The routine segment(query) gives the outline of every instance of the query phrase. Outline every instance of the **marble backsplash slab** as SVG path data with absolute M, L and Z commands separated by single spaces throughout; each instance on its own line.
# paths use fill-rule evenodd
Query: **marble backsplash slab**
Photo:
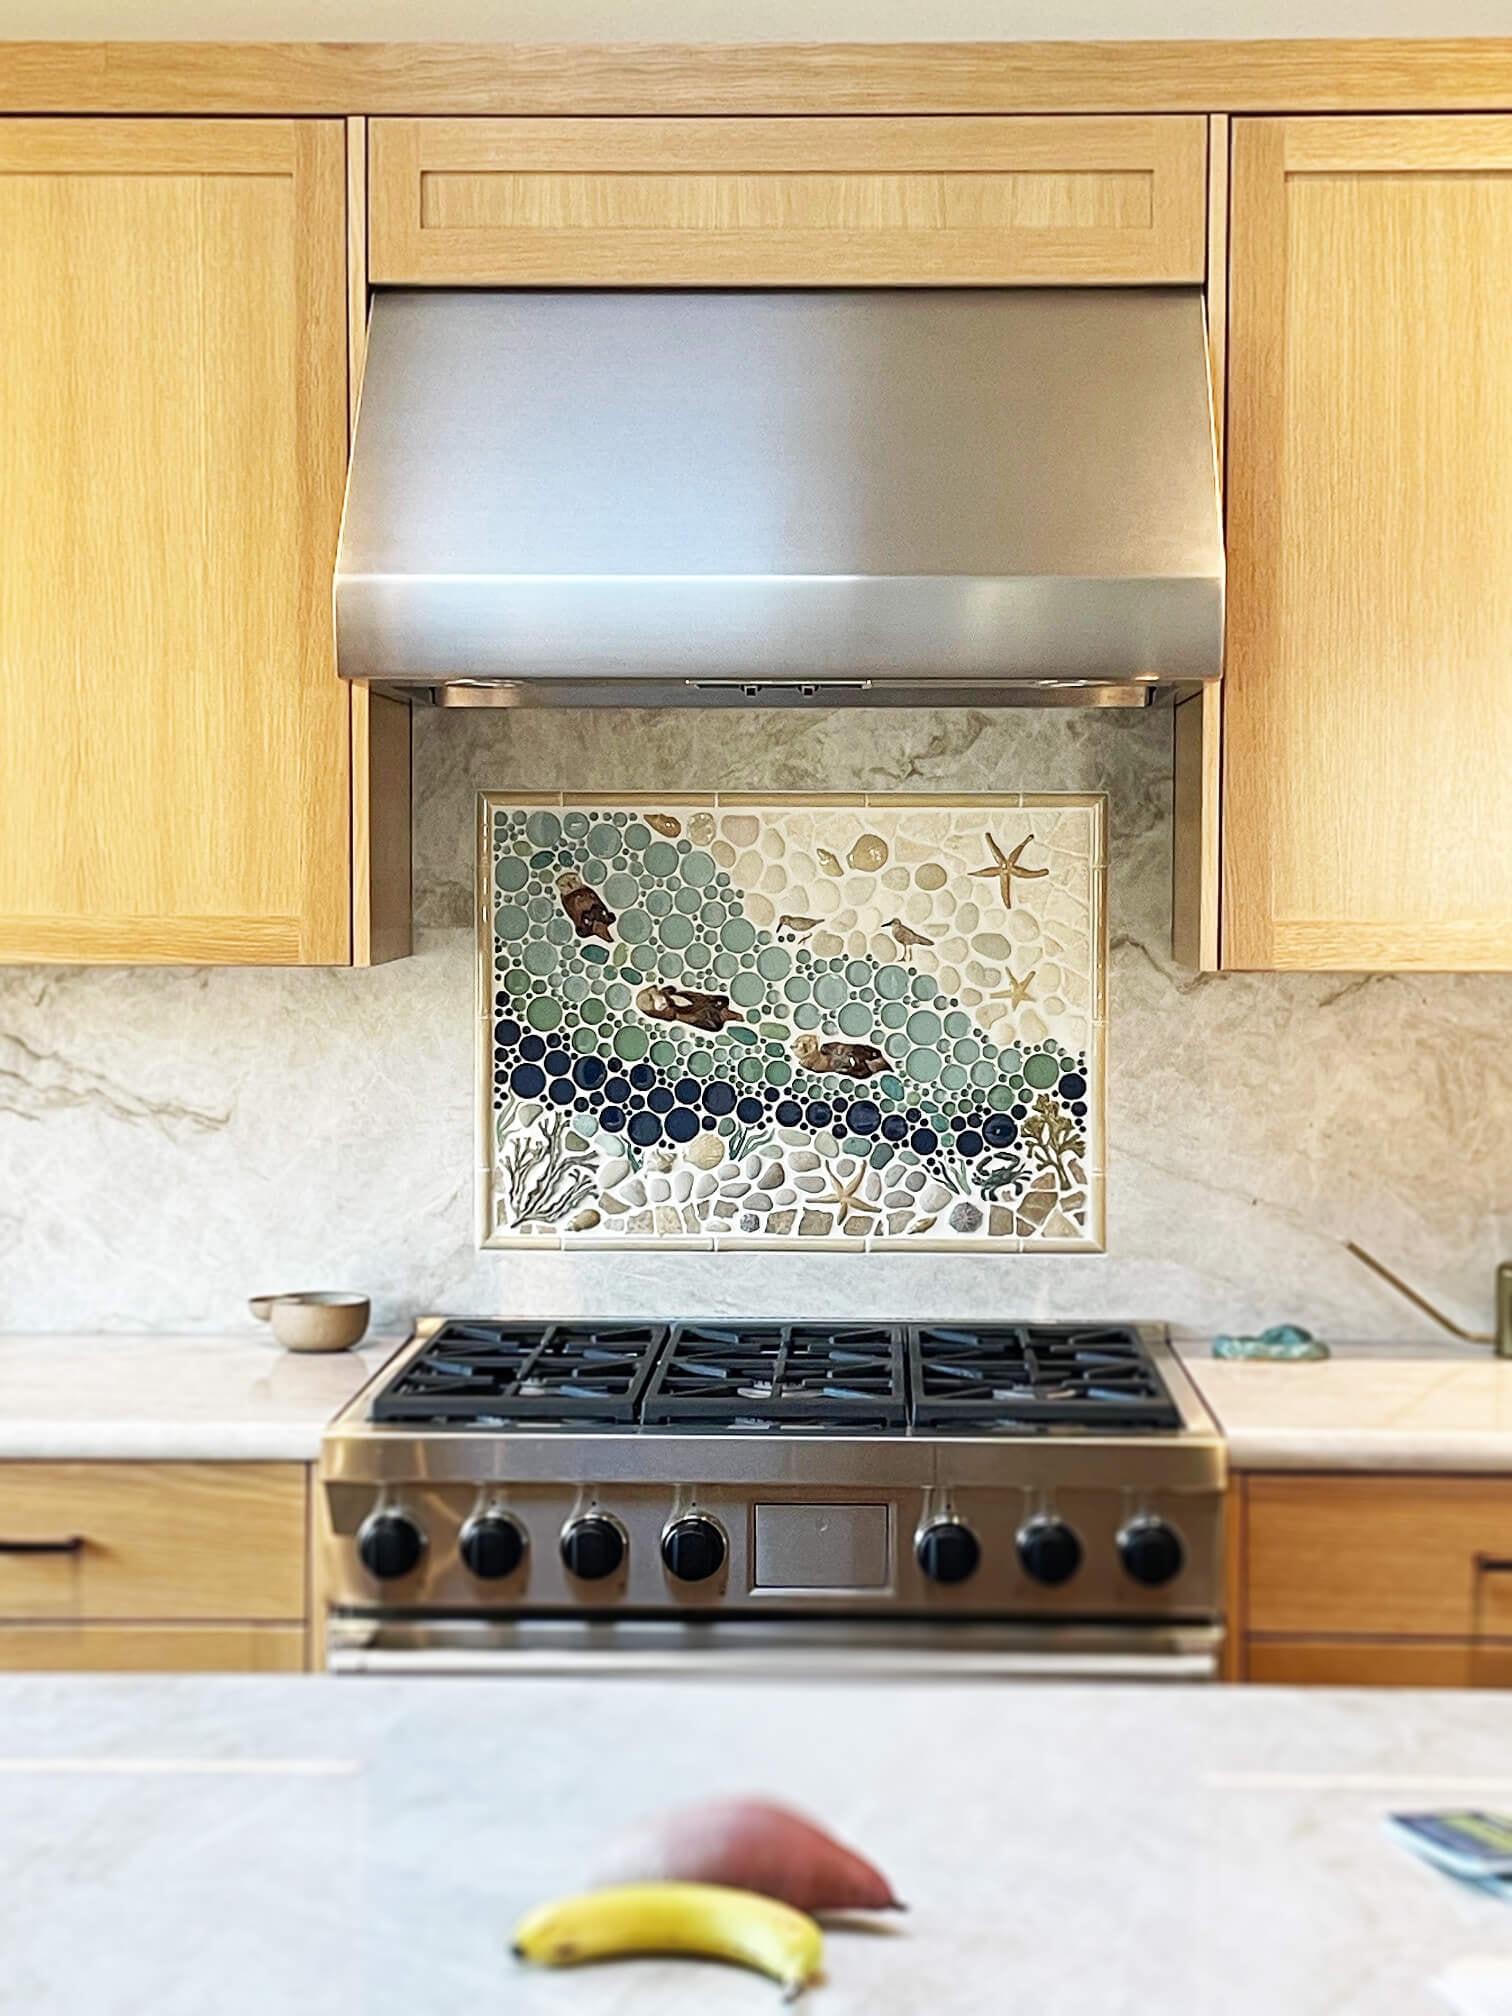
M 1021 1313 L 1166 1319 L 1188 1335 L 1294 1317 L 1342 1338 L 1383 1339 L 1437 1334 L 1341 1250 L 1358 1237 L 1475 1328 L 1488 1326 L 1493 1265 L 1512 1251 L 1512 976 L 1192 976 L 1169 959 L 1171 715 L 1038 712 L 416 715 L 417 957 L 373 972 L 0 968 L 0 1330 L 238 1329 L 247 1293 L 272 1287 L 357 1286 L 373 1292 L 378 1326 L 398 1329 L 418 1310 L 659 1313 Z M 1042 1255 L 478 1251 L 473 1215 L 474 827 L 478 792 L 989 792 L 1033 788 L 1109 795 L 1107 1253 Z

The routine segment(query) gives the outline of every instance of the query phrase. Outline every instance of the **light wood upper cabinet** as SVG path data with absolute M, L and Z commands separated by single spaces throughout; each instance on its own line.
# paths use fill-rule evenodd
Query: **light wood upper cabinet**
M 1512 116 L 1235 120 L 1232 175 L 1227 473 L 1230 616 L 1224 697 L 1223 964 L 1246 968 L 1387 970 L 1512 968 Z
M 370 126 L 371 271 L 376 283 L 491 285 L 896 285 L 1172 282 L 1203 278 L 1207 131 L 1200 117 L 1014 117 L 611 119 L 377 119 Z
M 348 427 L 347 148 L 341 120 L 0 119 L 0 498 L 0 961 L 346 962 L 352 950 L 350 702 L 334 668 L 330 599 Z

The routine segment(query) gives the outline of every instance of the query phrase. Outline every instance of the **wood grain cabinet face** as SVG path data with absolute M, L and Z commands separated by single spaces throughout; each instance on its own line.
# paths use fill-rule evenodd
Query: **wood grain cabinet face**
M 0 961 L 342 963 L 351 956 L 349 699 L 335 672 L 330 597 L 347 443 L 346 144 L 339 120 L 0 119 L 0 710 Z
M 370 260 L 375 283 L 486 285 L 939 285 L 1196 281 L 1203 278 L 1207 132 L 1200 117 L 1084 118 L 376 119 L 370 126 Z
M 1223 959 L 1226 967 L 1309 970 L 1504 969 L 1512 966 L 1512 349 L 1512 116 L 1238 119 L 1233 122 L 1228 421 L 1229 628 L 1224 686 Z

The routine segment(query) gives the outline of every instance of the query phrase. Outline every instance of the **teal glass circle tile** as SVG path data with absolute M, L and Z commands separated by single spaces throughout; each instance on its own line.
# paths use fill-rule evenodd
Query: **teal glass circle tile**
M 910 1077 L 921 1083 L 933 1083 L 938 1077 L 941 1067 L 938 1052 L 921 1044 L 909 1050 L 905 1060 L 905 1069 Z
M 993 1084 L 987 1093 L 985 1103 L 992 1110 L 1001 1112 L 1007 1110 L 1014 1102 L 1013 1092 L 1004 1084 Z
M 983 1088 L 994 1084 L 997 1076 L 996 1067 L 990 1059 L 980 1058 L 970 1066 L 969 1076 L 972 1086 Z
M 685 882 L 701 888 L 711 883 L 717 866 L 710 856 L 699 850 L 691 850 L 681 855 L 680 872 Z
M 733 1135 L 737 1123 L 732 1116 L 723 1116 L 716 1122 L 716 1130 L 721 1137 L 727 1138 Z
M 629 987 L 615 980 L 605 990 L 605 1004 L 611 1012 L 622 1013 L 631 1005 L 631 991 Z
M 876 1082 L 886 1098 L 895 1102 L 903 1100 L 906 1095 L 906 1089 L 901 1079 L 891 1072 L 884 1072 Z
M 761 949 L 757 959 L 757 972 L 767 980 L 780 980 L 787 976 L 792 967 L 791 956 L 784 947 L 769 944 Z
M 599 1052 L 602 1041 L 602 1034 L 598 1029 L 585 1025 L 579 1025 L 572 1029 L 569 1040 L 572 1048 L 580 1054 L 591 1055 Z
M 631 876 L 621 873 L 610 873 L 603 887 L 604 899 L 612 909 L 621 910 L 634 906 L 638 898 L 638 885 Z
M 525 827 L 527 836 L 536 848 L 555 848 L 561 837 L 561 821 L 555 813 L 545 810 L 535 810 L 527 816 Z
M 589 1138 L 598 1132 L 598 1122 L 596 1117 L 590 1110 L 579 1114 L 575 1114 L 573 1123 L 575 1130 Z
M 530 869 L 543 871 L 561 866 L 555 854 L 548 850 L 537 850 L 530 855 L 529 862 Z
M 565 945 L 571 942 L 575 935 L 570 921 L 562 912 L 556 912 L 546 924 L 546 936 L 549 941 L 559 946 Z M 602 953 L 606 949 L 600 945 L 597 949 Z
M 907 1056 L 911 1046 L 906 1033 L 899 1031 L 894 1031 L 885 1036 L 881 1046 L 888 1055 L 901 1059 Z
M 662 919 L 657 926 L 657 934 L 662 944 L 679 951 L 691 944 L 694 936 L 694 928 L 690 920 L 681 914 L 674 913 Z
M 714 1060 L 707 1051 L 698 1050 L 693 1052 L 686 1060 L 688 1070 L 693 1077 L 707 1077 L 713 1074 Z
M 775 1087 L 785 1086 L 791 1083 L 794 1074 L 792 1065 L 785 1056 L 769 1059 L 765 1067 L 765 1079 L 768 1084 Z
M 961 1035 L 952 1045 L 952 1054 L 957 1062 L 969 1065 L 981 1057 L 981 1044 L 977 1039 Z M 948 1031 L 950 1018 L 947 1018 L 946 1026 Z
M 935 999 L 939 992 L 937 984 L 930 974 L 923 972 L 914 972 L 911 982 L 911 991 L 916 1000 L 929 1001 Z
M 1060 1074 L 1059 1063 L 1054 1056 L 1037 1052 L 1026 1060 L 1023 1067 L 1023 1075 L 1027 1085 L 1037 1090 L 1047 1090 L 1054 1086 Z
M 685 885 L 679 885 L 672 893 L 671 901 L 679 913 L 690 918 L 696 915 L 702 907 L 700 894 L 697 890 Z
M 609 878 L 609 868 L 607 862 L 591 856 L 585 856 L 581 863 L 581 874 L 583 881 L 600 891 Z
M 502 905 L 495 910 L 494 925 L 496 936 L 507 941 L 515 941 L 524 938 L 528 927 L 528 918 L 524 908 L 514 905 Z
M 884 1027 L 891 1029 L 901 1029 L 907 1018 L 907 1008 L 901 1001 L 884 1001 L 880 1009 L 878 1018 Z
M 804 1030 L 812 1030 L 819 1027 L 823 1019 L 821 1010 L 812 1002 L 802 1002 L 795 1007 L 792 1020 L 797 1027 Z
M 857 959 L 846 963 L 844 970 L 845 978 L 853 989 L 868 989 L 873 985 L 874 970 L 868 961 Z
M 909 975 L 904 968 L 895 965 L 881 966 L 876 972 L 874 984 L 877 993 L 886 1000 L 898 1000 L 903 998 L 908 991 Z
M 762 1082 L 764 1074 L 763 1059 L 750 1053 L 740 1057 L 736 1066 L 736 1073 L 742 1081 L 748 1083 Z
M 652 935 L 652 923 L 646 913 L 638 908 L 632 908 L 621 913 L 618 918 L 616 928 L 619 938 L 626 944 L 639 945 L 647 943 Z
M 713 901 L 704 901 L 698 913 L 701 923 L 711 931 L 718 929 L 723 923 L 727 914 L 725 904 Z
M 803 973 L 795 972 L 784 981 L 781 992 L 789 1002 L 799 1002 L 809 998 L 811 987 L 808 979 Z
M 549 995 L 540 995 L 531 1000 L 526 1011 L 526 1019 L 531 1027 L 541 1032 L 548 1032 L 559 1027 L 562 1019 L 562 1006 L 554 997 Z
M 727 952 L 734 954 L 745 953 L 754 947 L 756 939 L 755 929 L 745 917 L 735 916 L 724 923 L 720 931 L 720 942 Z
M 624 1023 L 615 1031 L 612 1045 L 614 1052 L 622 1061 L 636 1062 L 646 1058 L 649 1042 L 645 1032 L 633 1024 Z
M 503 976 L 503 983 L 506 991 L 516 998 L 523 998 L 529 994 L 532 986 L 531 977 L 519 968 L 511 968 Z
M 661 978 L 675 980 L 681 979 L 687 970 L 687 963 L 682 953 L 674 949 L 660 951 L 657 960 L 658 973 Z
M 662 1069 L 671 1068 L 677 1060 L 676 1046 L 667 1038 L 659 1038 L 651 1042 L 649 1055 L 652 1062 Z
M 943 1064 L 940 1074 L 940 1082 L 948 1090 L 959 1091 L 968 1084 L 968 1074 L 964 1066 L 956 1063 Z
M 1016 1046 L 999 1051 L 996 1060 L 999 1073 L 1010 1074 L 1018 1071 L 1022 1064 L 1022 1053 Z
M 590 822 L 587 814 L 580 810 L 569 810 L 562 815 L 562 832 L 568 839 L 580 839 L 587 833 Z
M 606 1004 L 595 995 L 589 993 L 584 984 L 584 993 L 580 996 L 575 994 L 570 997 L 579 1001 L 579 1012 L 584 1023 L 591 1026 L 600 1024 L 605 1020 L 607 1012 Z M 573 975 L 563 982 L 564 994 L 573 983 Z
M 558 950 L 547 941 L 534 941 L 526 945 L 522 957 L 522 963 L 528 972 L 537 976 L 549 975 L 555 971 L 559 962 Z M 577 984 L 586 992 L 586 984 L 580 980 Z
M 870 1011 L 864 1003 L 852 1001 L 841 1007 L 836 1018 L 837 1025 L 842 1034 L 854 1038 L 863 1037 L 870 1030 L 872 1018 Z
M 832 972 L 826 972 L 819 977 L 814 986 L 814 997 L 823 1008 L 837 1011 L 847 1000 L 847 991 L 844 979 Z
M 549 922 L 559 907 L 552 899 L 543 895 L 538 895 L 530 898 L 526 906 L 527 915 L 532 923 L 543 926 Z
M 732 978 L 730 988 L 731 999 L 736 1005 L 745 1008 L 754 1007 L 765 999 L 766 989 L 762 982 L 755 974 L 742 971 Z
M 641 900 L 641 906 L 652 916 L 658 918 L 666 917 L 672 907 L 672 897 L 668 891 L 658 886 L 646 891 Z
M 655 840 L 644 851 L 644 864 L 647 873 L 664 878 L 670 877 L 677 873 L 679 858 L 675 848 L 665 840 Z
M 870 1145 L 867 1160 L 873 1168 L 884 1168 L 894 1157 L 894 1145 L 884 1140 L 873 1140 Z
M 726 1023 L 722 1036 L 725 1041 L 746 1045 L 754 1044 L 758 1040 L 754 1031 L 743 1022 Z
M 736 957 L 728 951 L 721 951 L 713 958 L 713 971 L 720 979 L 729 980 L 740 970 Z
M 495 866 L 495 886 L 501 894 L 517 892 L 524 888 L 530 874 L 525 862 L 515 855 L 509 855 L 500 860 Z
M 906 1025 L 907 1032 L 914 1043 L 920 1045 L 934 1045 L 940 1039 L 941 1027 L 939 1017 L 931 1011 L 921 1009 L 909 1014 Z
M 637 820 L 630 820 L 624 828 L 621 837 L 625 848 L 632 853 L 639 853 L 647 847 L 651 836 L 648 828 Z
M 620 850 L 621 834 L 611 821 L 601 819 L 593 822 L 587 837 L 586 844 L 590 854 L 606 862 Z
M 585 942 L 580 945 L 581 957 L 591 966 L 602 966 L 608 963 L 610 955 L 608 947 L 598 942 Z
M 687 967 L 694 972 L 701 971 L 709 965 L 713 955 L 710 947 L 701 941 L 696 941 L 687 948 L 685 955 Z

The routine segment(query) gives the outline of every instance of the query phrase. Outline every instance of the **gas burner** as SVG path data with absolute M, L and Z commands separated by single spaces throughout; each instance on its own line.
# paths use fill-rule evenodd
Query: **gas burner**
M 626 1424 L 636 1420 L 638 1402 L 656 1355 L 669 1333 L 664 1325 L 584 1322 L 505 1322 L 452 1320 L 442 1325 L 394 1383 L 373 1402 L 373 1419 L 392 1422 L 452 1422 L 473 1426 Z
M 907 1425 L 902 1334 L 895 1325 L 755 1324 L 701 1322 L 676 1325 L 644 1397 L 640 1416 L 647 1425 L 724 1425 L 742 1431 L 778 1426 L 873 1430 L 902 1429 Z
M 919 1325 L 908 1332 L 913 1425 L 917 1428 L 974 1429 L 1170 1430 L 1180 1426 L 1180 1416 L 1135 1329 L 1124 1325 L 1093 1328 L 1057 1324 L 995 1325 Z

